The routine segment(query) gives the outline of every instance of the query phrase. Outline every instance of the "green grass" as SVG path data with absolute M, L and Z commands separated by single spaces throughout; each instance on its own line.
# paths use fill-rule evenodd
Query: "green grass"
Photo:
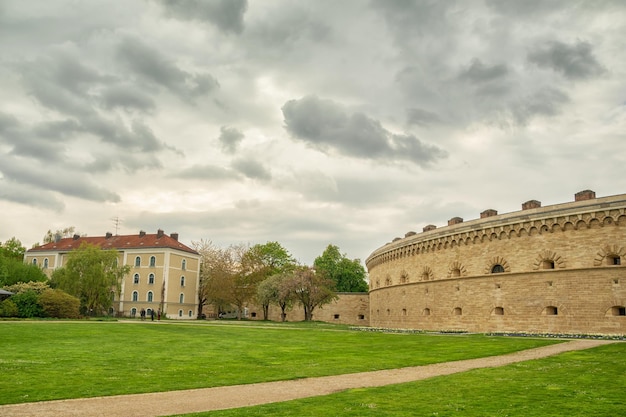
M 626 343 L 618 343 L 582 351 L 574 351 L 547 358 L 515 364 L 499 368 L 487 368 L 415 382 L 368 389 L 357 389 L 331 395 L 253 407 L 187 415 L 197 417 L 268 416 L 335 416 L 339 417 L 396 416 L 458 416 L 471 417 L 498 416 L 521 417 L 574 416 L 626 416 Z
M 554 340 L 493 337 L 477 335 L 437 336 L 375 333 L 352 331 L 344 327 L 325 324 L 298 324 L 211 322 L 124 323 L 83 321 L 79 322 L 0 322 L 0 404 L 5 404 L 47 400 L 175 390 L 291 379 L 394 368 L 501 354 L 558 342 Z

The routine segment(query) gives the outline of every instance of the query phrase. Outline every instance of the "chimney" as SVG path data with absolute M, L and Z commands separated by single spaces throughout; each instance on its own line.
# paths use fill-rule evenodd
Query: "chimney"
M 164 231 L 162 229 L 158 229 L 157 234 L 157 238 L 162 238 L 164 235 Z
M 579 192 L 575 194 L 575 201 L 582 201 L 594 199 L 596 198 L 596 195 L 594 191 L 590 190 L 585 190 Z
M 144 237 L 146 234 L 146 232 L 142 230 L 140 230 L 139 235 L 139 237 Z
M 526 210 L 530 209 L 539 208 L 541 207 L 541 202 L 536 200 L 530 200 L 522 204 L 522 210 Z
M 493 216 L 495 216 L 499 213 L 495 210 L 491 209 L 488 209 L 480 213 L 480 219 L 485 218 Z
M 406 237 L 412 236 L 416 234 L 416 232 L 412 231 L 410 231 L 406 233 L 405 236 Z
M 448 222 L 448 226 L 449 226 L 461 223 L 463 222 L 463 219 L 459 217 L 452 217 Z
M 108 239 L 112 237 L 112 233 L 111 232 L 107 232 L 105 237 L 107 238 L 105 239 Z
M 80 235 L 76 234 L 73 235 L 73 240 L 78 240 L 80 237 Z
M 179 235 L 178 233 L 172 233 L 170 234 L 171 238 L 172 238 L 177 241 L 178 241 Z
M 428 225 L 424 227 L 423 228 L 423 232 L 427 232 L 433 230 L 434 230 L 438 227 L 436 226 L 431 224 L 429 225 Z

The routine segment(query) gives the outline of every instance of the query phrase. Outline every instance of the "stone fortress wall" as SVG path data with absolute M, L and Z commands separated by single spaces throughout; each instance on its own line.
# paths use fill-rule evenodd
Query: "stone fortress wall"
M 626 195 L 596 198 L 594 191 L 586 190 L 576 194 L 574 202 L 542 207 L 540 202 L 533 200 L 523 203 L 521 211 L 499 215 L 492 209 L 483 212 L 480 219 L 465 222 L 460 218 L 452 218 L 446 227 L 425 226 L 422 233 L 410 232 L 373 252 L 366 261 L 370 282 L 370 325 L 376 327 L 479 332 L 511 332 L 585 334 L 626 334 L 626 267 L 622 265 L 626 260 Z

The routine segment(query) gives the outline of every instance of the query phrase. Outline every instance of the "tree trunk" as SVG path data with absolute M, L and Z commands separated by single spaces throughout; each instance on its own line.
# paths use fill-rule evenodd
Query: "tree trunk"
M 269 304 L 263 304 L 262 309 L 263 307 L 263 320 L 267 321 L 268 319 L 269 308 Z

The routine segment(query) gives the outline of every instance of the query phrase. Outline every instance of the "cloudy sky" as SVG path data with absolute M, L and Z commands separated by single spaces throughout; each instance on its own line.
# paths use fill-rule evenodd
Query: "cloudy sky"
M 0 242 L 15 236 L 27 247 L 41 241 L 46 231 L 73 226 L 82 234 L 96 236 L 115 231 L 114 217 L 120 220 L 117 233 L 178 232 L 183 243 L 206 238 L 218 245 L 278 241 L 303 263 L 310 263 L 332 242 L 351 258 L 365 259 L 373 250 L 409 231 L 421 231 L 426 224 L 445 225 L 450 217 L 476 218 L 488 207 L 504 213 L 520 210 L 523 202 L 536 198 L 544 206 L 573 200 L 574 193 L 591 188 L 599 197 L 626 193 L 626 1 L 547 1 L 271 0 L 191 0 L 43 1 L 0 0 Z

